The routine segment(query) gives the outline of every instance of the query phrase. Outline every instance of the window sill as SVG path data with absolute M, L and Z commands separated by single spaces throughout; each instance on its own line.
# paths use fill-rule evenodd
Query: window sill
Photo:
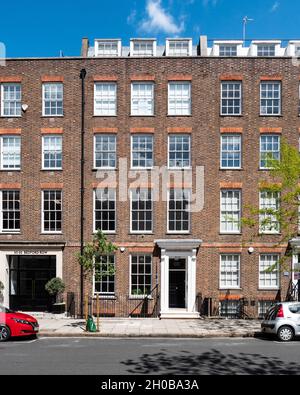
M 240 287 L 234 288 L 236 287 L 223 287 L 225 288 L 219 287 L 219 291 L 242 291 L 242 288 Z
M 129 300 L 143 300 L 145 299 L 152 300 L 154 299 L 150 296 L 144 295 L 140 295 L 134 296 L 136 295 L 130 295 L 129 298 Z
M 115 168 L 92 168 L 91 170 L 92 172 L 105 171 L 116 171 L 119 169 Z M 101 182 L 100 180 L 99 183 Z
M 119 116 L 117 115 L 100 115 L 94 114 L 93 117 L 96 118 L 116 118 Z
M 222 171 L 244 171 L 244 168 L 240 167 L 242 168 L 224 168 L 220 167 L 219 170 Z
M 260 114 L 259 116 L 262 118 L 273 118 L 271 117 L 278 118 L 282 118 L 283 116 L 282 114 L 276 115 L 272 115 Z
M 63 232 L 41 232 L 41 235 L 63 235 Z
M 129 232 L 128 235 L 141 235 L 139 236 L 143 235 L 147 236 L 148 235 L 152 235 L 155 233 L 152 231 L 150 232 Z
M 172 118 L 176 117 L 178 118 L 181 117 L 179 118 L 184 117 L 192 117 L 193 115 L 192 114 L 186 115 L 173 115 L 167 114 L 167 117 L 171 117 Z
M 62 118 L 66 115 L 42 115 L 41 118 Z
M 258 291 L 270 291 L 275 292 L 276 291 L 277 292 L 281 289 L 279 287 L 277 288 L 258 288 Z
M 222 232 L 222 234 L 220 231 L 219 236 L 229 236 L 227 235 L 232 236 L 242 236 L 242 232 L 236 233 L 226 233 Z
M 188 236 L 192 234 L 191 233 L 190 230 L 189 232 L 167 232 L 166 235 L 179 235 L 186 236 L 184 235 Z
M 3 235 L 7 236 L 7 235 L 9 236 L 20 235 L 22 234 L 21 231 L 11 231 L 5 232 L 1 231 L 0 234 L 1 236 L 5 236 Z
M 62 168 L 58 169 L 43 169 L 42 167 L 41 171 L 46 172 L 61 172 L 64 170 Z
M 109 231 L 111 232 L 107 231 L 103 231 L 101 232 L 105 235 L 115 235 L 116 233 L 116 231 Z M 98 231 L 96 229 L 95 231 L 94 229 L 93 234 L 96 235 Z
M 138 115 L 130 114 L 131 119 L 132 118 L 134 117 L 141 118 L 153 118 L 157 116 L 155 115 Z
M 21 169 L 0 169 L 0 172 L 7 172 L 5 173 L 10 172 L 21 172 Z
M 1 118 L 22 118 L 22 115 L 11 116 L 1 115 Z
M 220 114 L 220 117 L 223 118 L 241 118 L 245 115 L 241 114 L 236 114 L 238 115 L 230 114 Z

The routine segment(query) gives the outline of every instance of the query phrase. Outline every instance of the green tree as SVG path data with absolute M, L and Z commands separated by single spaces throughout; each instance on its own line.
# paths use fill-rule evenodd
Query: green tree
M 265 156 L 266 167 L 270 169 L 269 173 L 266 178 L 259 181 L 259 190 L 270 196 L 278 196 L 278 205 L 272 208 L 258 208 L 254 206 L 245 205 L 243 209 L 245 215 L 242 219 L 242 224 L 244 228 L 248 228 L 249 238 L 246 243 L 252 242 L 264 236 L 264 230 L 271 232 L 275 230 L 280 232 L 274 247 L 278 247 L 284 245 L 288 246 L 290 241 L 298 236 L 299 230 L 299 222 L 300 190 L 299 181 L 300 183 L 300 155 L 298 151 L 295 147 L 290 145 L 283 139 L 281 145 L 281 152 L 280 159 L 275 159 L 270 155 Z M 289 259 L 292 254 L 292 250 L 287 248 L 285 254 L 280 258 L 281 269 L 284 270 Z
M 94 236 L 93 241 L 85 245 L 82 256 L 80 253 L 77 256 L 79 262 L 83 267 L 86 276 L 90 276 L 91 277 L 95 275 L 95 280 L 98 281 L 103 277 L 107 276 L 111 276 L 115 274 L 115 268 L 113 264 L 109 264 L 101 265 L 101 256 L 112 255 L 118 248 L 111 242 L 107 240 L 107 238 L 101 230 L 98 230 Z

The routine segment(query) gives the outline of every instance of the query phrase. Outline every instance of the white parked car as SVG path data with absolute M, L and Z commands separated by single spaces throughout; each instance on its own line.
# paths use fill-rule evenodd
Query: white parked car
M 277 336 L 280 341 L 287 342 L 292 341 L 296 336 L 300 336 L 300 302 L 285 302 L 281 303 L 278 303 L 272 306 L 268 311 L 263 322 L 261 324 L 262 332 L 268 334 L 273 334 Z

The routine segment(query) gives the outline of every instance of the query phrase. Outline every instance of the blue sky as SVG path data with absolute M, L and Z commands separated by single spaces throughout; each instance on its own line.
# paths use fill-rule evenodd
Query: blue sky
M 54 56 L 58 56 L 61 49 L 66 56 L 77 56 L 80 52 L 81 38 L 86 36 L 92 40 L 96 38 L 121 38 L 126 45 L 131 37 L 157 37 L 161 43 L 167 37 L 179 36 L 184 37 L 193 37 L 196 44 L 200 34 L 205 34 L 212 38 L 242 38 L 242 19 L 245 15 L 255 20 L 248 25 L 248 38 L 300 38 L 299 20 L 300 10 L 300 2 L 296 0 L 186 0 L 87 0 L 80 2 L 69 0 L 53 0 L 49 2 L 38 0 L 26 1 L 16 0 L 2 2 L 1 7 L 0 42 L 6 44 L 7 57 Z

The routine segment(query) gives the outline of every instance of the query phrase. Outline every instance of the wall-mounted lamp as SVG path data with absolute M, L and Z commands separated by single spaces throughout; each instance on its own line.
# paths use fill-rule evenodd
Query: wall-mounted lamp
M 22 107 L 22 111 L 25 112 L 28 110 L 29 106 L 27 104 L 23 104 Z

